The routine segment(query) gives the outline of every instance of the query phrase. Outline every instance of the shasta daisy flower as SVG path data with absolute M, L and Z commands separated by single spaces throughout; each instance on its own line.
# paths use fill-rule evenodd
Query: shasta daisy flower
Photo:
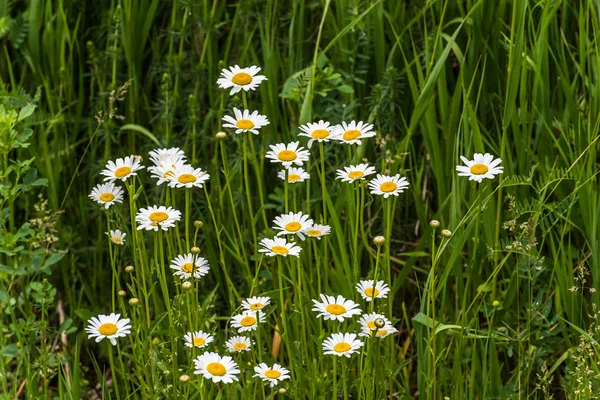
M 459 172 L 457 176 L 468 176 L 470 180 L 481 183 L 483 179 L 494 179 L 495 175 L 503 173 L 503 167 L 498 165 L 503 161 L 499 158 L 495 159 L 491 154 L 487 153 L 483 154 L 475 153 L 472 161 L 463 156 L 459 156 L 466 166 L 456 166 L 456 170 Z
M 183 166 L 185 161 L 180 159 L 173 155 L 164 157 L 159 163 L 153 166 L 149 166 L 148 169 L 151 175 L 151 177 L 158 180 L 157 185 L 161 185 L 162 183 L 169 182 L 169 179 L 173 176 L 175 171 L 178 166 L 180 167 Z
M 167 177 L 170 187 L 177 188 L 183 187 L 188 188 L 195 187 L 202 188 L 204 183 L 209 179 L 210 175 L 198 167 L 196 169 L 189 165 L 185 165 L 177 164 L 176 166 Z
M 303 182 L 311 177 L 302 167 L 297 168 L 293 167 L 287 168 L 288 178 L 288 183 L 296 183 Z M 286 170 L 281 170 L 283 171 L 279 171 L 277 175 L 279 179 L 285 180 Z
M 308 162 L 309 152 L 302 147 L 299 147 L 299 142 L 292 142 L 288 144 L 281 143 L 274 145 L 270 145 L 271 151 L 266 152 L 266 158 L 271 160 L 271 162 L 276 162 L 281 163 L 285 168 L 289 168 L 293 164 L 301 166 L 303 162 Z
M 386 298 L 388 293 L 390 290 L 387 284 L 383 281 L 378 281 L 373 288 L 374 282 L 373 280 L 362 280 L 356 285 L 356 289 L 362 297 L 364 299 L 368 302 L 372 301 L 375 298 Z
M 290 379 L 289 370 L 276 363 L 270 368 L 266 363 L 262 363 L 254 367 L 255 375 L 252 377 L 257 377 L 270 384 L 270 387 L 274 387 L 276 385 L 280 382 L 286 379 Z
M 330 226 L 326 225 L 314 224 L 312 226 L 308 227 L 306 231 L 305 232 L 307 236 L 311 237 L 316 238 L 320 240 L 322 236 L 329 235 L 331 230 Z
M 226 383 L 231 383 L 238 380 L 237 376 L 240 372 L 237 363 L 229 356 L 224 356 L 222 357 L 216 353 L 212 352 L 206 352 L 194 359 L 195 369 L 194 374 L 201 374 L 205 379 L 210 379 L 215 383 L 221 382 Z
M 243 309 L 255 311 L 263 309 L 266 305 L 270 304 L 271 298 L 266 296 L 262 297 L 253 296 L 255 297 L 251 297 L 244 300 L 241 305 Z
M 325 355 L 329 354 L 339 356 L 345 356 L 349 358 L 352 354 L 356 353 L 364 344 L 363 342 L 357 339 L 357 335 L 353 333 L 334 333 L 324 340 L 322 345 Z
M 371 194 L 382 195 L 387 198 L 391 195 L 397 196 L 405 190 L 410 185 L 405 177 L 400 178 L 399 173 L 393 176 L 389 176 L 378 174 L 377 177 L 369 182 L 369 187 L 371 190 Z
M 179 255 L 174 259 L 171 262 L 170 268 L 174 270 L 173 274 L 185 280 L 193 278 L 199 279 L 208 273 L 210 269 L 209 262 L 205 258 L 189 253 L 185 255 Z
M 244 336 L 234 336 L 229 339 L 225 344 L 228 351 L 232 353 L 236 353 L 244 351 L 250 351 L 251 343 L 250 339 Z
M 307 146 L 310 150 L 314 141 L 323 142 L 327 142 L 331 139 L 333 139 L 332 134 L 334 127 L 329 125 L 331 123 L 321 120 L 316 123 L 308 123 L 299 127 L 302 132 L 297 135 L 300 136 L 309 137 L 310 139 L 308 142 Z
M 231 323 L 234 328 L 238 329 L 239 334 L 240 333 L 248 331 L 253 331 L 257 329 L 258 323 L 265 323 L 265 314 L 261 311 L 249 311 L 247 310 L 242 312 L 242 314 L 234 315 Z
M 181 219 L 181 212 L 171 207 L 159 206 L 154 205 L 147 208 L 141 208 L 136 215 L 136 222 L 139 224 L 137 228 L 139 230 L 143 230 L 141 229 L 158 231 L 159 226 L 163 230 L 167 230 L 175 225 L 175 223 Z
M 369 313 L 371 314 L 366 314 L 361 317 L 358 322 L 361 324 L 361 332 L 358 336 L 372 336 L 375 331 L 376 333 L 376 337 L 383 338 L 389 335 L 397 333 L 398 331 L 385 316 L 375 313 Z
M 202 331 L 197 331 L 195 332 L 189 332 L 184 336 L 185 346 L 192 348 L 194 347 L 201 348 L 206 346 L 210 343 L 214 341 L 214 337 L 207 333 Z
M 336 125 L 334 128 L 333 134 L 337 140 L 347 144 L 362 144 L 361 139 L 372 137 L 376 135 L 375 131 L 373 131 L 373 125 L 365 123 L 360 120 L 357 124 L 354 120 L 347 124 L 346 122 L 342 122 L 340 125 Z
M 88 326 L 84 329 L 88 334 L 88 339 L 95 338 L 96 343 L 106 338 L 110 341 L 112 345 L 116 345 L 116 338 L 124 337 L 131 333 L 131 325 L 129 325 L 130 319 L 126 318 L 124 319 L 120 319 L 120 314 L 111 313 L 110 315 L 100 315 L 97 317 L 92 317 L 88 322 Z
M 227 115 L 221 119 L 227 123 L 223 123 L 223 127 L 236 129 L 235 132 L 237 134 L 248 131 L 257 135 L 259 134 L 259 129 L 269 124 L 270 123 L 266 116 L 259 114 L 258 111 L 253 111 L 251 114 L 249 110 L 243 110 L 243 112 L 236 108 L 233 108 L 235 118 Z
M 140 157 L 132 155 L 124 158 L 118 158 L 114 163 L 112 160 L 108 161 L 103 171 L 101 171 L 101 175 L 105 175 L 104 181 L 108 181 L 113 182 L 118 179 L 125 181 L 131 176 L 137 175 L 136 171 L 145 168 L 140 163 Z
M 123 192 L 122 188 L 118 187 L 114 183 L 110 182 L 105 184 L 100 184 L 94 187 L 92 191 L 88 196 L 88 197 L 102 205 L 107 209 L 115 203 L 122 203 L 123 199 Z
M 299 257 L 299 254 L 302 249 L 293 243 L 289 243 L 283 238 L 276 237 L 273 239 L 264 238 L 259 244 L 264 247 L 257 251 L 267 254 L 266 255 L 271 257 L 276 256 L 294 256 Z
M 124 245 L 126 233 L 122 232 L 118 229 L 114 230 L 110 230 L 109 232 L 105 232 L 109 237 L 112 243 L 120 245 Z
M 351 318 L 355 315 L 360 315 L 361 311 L 358 304 L 339 295 L 337 297 L 320 294 L 321 302 L 313 299 L 314 307 L 312 310 L 318 312 L 317 318 L 322 316 L 325 320 L 337 320 L 341 322 L 346 318 Z
M 162 148 L 150 151 L 149 153 L 149 157 L 151 161 L 155 166 L 159 166 L 162 164 L 170 163 L 175 164 L 181 162 L 186 162 L 186 157 L 184 151 L 178 148 L 175 147 L 171 148 Z
M 283 214 L 275 218 L 273 222 L 274 226 L 273 229 L 278 231 L 277 236 L 287 235 L 285 234 L 293 235 L 297 235 L 301 240 L 305 239 L 303 233 L 313 224 L 313 220 L 301 212 L 296 213 L 290 212 L 287 214 Z
M 232 88 L 229 95 L 233 95 L 243 89 L 244 91 L 254 90 L 259 86 L 261 82 L 268 79 L 263 75 L 256 75 L 262 69 L 256 66 L 252 66 L 245 68 L 240 68 L 237 64 L 235 66 L 222 70 L 220 77 L 217 81 L 218 87 L 225 89 Z
M 336 172 L 337 174 L 336 179 L 340 179 L 344 182 L 352 183 L 359 180 L 363 180 L 366 176 L 374 174 L 376 172 L 375 168 L 365 163 L 362 163 L 357 165 L 351 165 L 342 169 L 338 169 Z

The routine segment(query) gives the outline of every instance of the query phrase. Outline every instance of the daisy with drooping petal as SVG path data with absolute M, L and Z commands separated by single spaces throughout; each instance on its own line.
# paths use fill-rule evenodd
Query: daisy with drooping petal
M 256 75 L 262 69 L 256 66 L 252 66 L 245 68 L 241 68 L 237 65 L 236 65 L 227 69 L 223 69 L 217 83 L 220 88 L 227 89 L 231 87 L 230 95 L 233 95 L 243 89 L 244 91 L 254 90 L 259 86 L 261 82 L 268 79 L 263 75 Z
M 259 365 L 254 367 L 255 375 L 252 377 L 257 377 L 270 384 L 270 387 L 274 387 L 276 385 L 280 382 L 286 379 L 290 379 L 289 370 L 276 363 L 270 368 L 266 363 L 260 363 Z
M 258 250 L 258 251 L 262 253 L 266 253 L 266 255 L 271 257 L 278 256 L 294 256 L 299 257 L 299 254 L 302 249 L 298 246 L 293 243 L 289 243 L 283 238 L 275 237 L 274 239 L 270 239 L 266 238 L 262 239 L 259 244 L 264 247 Z
M 356 285 L 356 289 L 362 297 L 364 299 L 369 302 L 376 298 L 386 298 L 387 294 L 390 290 L 387 284 L 383 281 L 378 281 L 373 288 L 374 282 L 373 280 L 362 280 Z
M 234 336 L 229 339 L 225 344 L 228 351 L 232 353 L 237 353 L 245 351 L 250 351 L 251 347 L 251 343 L 250 339 L 244 336 Z
M 361 324 L 361 332 L 358 336 L 372 336 L 376 332 L 376 337 L 383 338 L 390 335 L 397 333 L 398 331 L 385 316 L 375 313 L 369 313 L 371 314 L 366 314 L 361 317 L 358 322 Z
M 265 296 L 261 297 L 256 296 L 252 297 L 251 297 L 244 300 L 241 305 L 243 309 L 248 310 L 257 311 L 263 309 L 266 305 L 270 304 L 271 299 L 270 298 L 270 297 Z
M 310 150 L 314 141 L 323 142 L 327 142 L 331 139 L 334 139 L 332 134 L 334 127 L 329 125 L 331 123 L 321 120 L 316 123 L 308 123 L 299 127 L 302 132 L 297 135 L 300 136 L 309 137 L 310 139 L 308 142 L 307 146 Z
M 325 355 L 329 354 L 339 356 L 345 356 L 349 358 L 352 354 L 356 353 L 364 344 L 362 341 L 357 339 L 357 335 L 353 333 L 334 333 L 324 340 L 322 345 Z
M 297 235 L 301 240 L 305 240 L 303 232 L 307 230 L 313 224 L 313 220 L 301 212 L 296 213 L 290 212 L 287 214 L 283 214 L 275 218 L 273 222 L 274 226 L 273 229 L 278 231 L 277 236 L 287 235 L 285 234 L 293 235 Z
M 389 176 L 378 174 L 377 177 L 369 182 L 369 187 L 371 190 L 371 194 L 382 195 L 387 199 L 390 195 L 397 196 L 409 187 L 409 183 L 405 177 L 400 178 L 399 173 L 393 176 Z
M 112 243 L 120 245 L 124 245 L 126 233 L 122 232 L 118 229 L 114 230 L 110 230 L 109 232 L 105 232 L 109 237 Z
M 309 152 L 302 147 L 299 147 L 299 142 L 292 142 L 288 144 L 281 143 L 274 145 L 270 145 L 271 150 L 266 153 L 266 158 L 271 160 L 271 162 L 280 162 L 285 168 L 289 168 L 293 164 L 301 166 L 303 162 L 308 161 L 309 156 Z
M 314 224 L 312 226 L 308 227 L 308 228 L 305 232 L 306 235 L 313 238 L 320 240 L 322 236 L 324 236 L 329 235 L 331 230 L 330 226 L 326 225 Z
M 256 330 L 259 323 L 265 323 L 265 314 L 261 311 L 251 311 L 247 310 L 242 312 L 242 314 L 235 315 L 231 317 L 231 323 L 232 327 L 238 329 L 239 333 Z
M 348 125 L 346 122 L 342 122 L 340 125 L 335 125 L 333 133 L 335 139 L 347 144 L 356 144 L 360 145 L 362 143 L 361 139 L 372 137 L 376 135 L 372 124 L 368 124 L 360 121 L 358 123 L 353 120 Z
M 240 372 L 237 363 L 229 356 L 224 356 L 222 357 L 218 354 L 214 352 L 206 352 L 194 359 L 195 369 L 194 374 L 201 374 L 205 379 L 210 379 L 215 383 L 221 382 L 226 383 L 231 383 L 238 380 L 237 376 Z
M 113 182 L 118 179 L 125 181 L 131 176 L 137 175 L 136 171 L 145 168 L 140 163 L 140 157 L 132 155 L 124 158 L 118 158 L 114 163 L 112 160 L 108 161 L 103 171 L 101 171 L 101 175 L 105 175 L 104 181 L 108 181 Z
M 115 203 L 122 203 L 123 199 L 123 189 L 111 182 L 104 184 L 100 184 L 94 187 L 92 192 L 87 196 L 98 203 L 103 205 L 107 209 Z
M 195 187 L 202 188 L 204 183 L 209 179 L 210 175 L 200 168 L 194 168 L 189 165 L 185 165 L 177 164 L 176 166 L 166 178 L 170 187 L 179 188 L 183 187 L 188 188 Z
M 375 168 L 365 163 L 362 163 L 357 165 L 351 165 L 342 169 L 338 169 L 335 174 L 337 174 L 336 179 L 340 179 L 344 182 L 352 183 L 356 181 L 363 180 L 366 176 L 374 174 L 376 172 Z
M 362 311 L 360 310 L 359 305 L 351 300 L 347 300 L 339 294 L 337 297 L 320 294 L 321 302 L 313 299 L 314 307 L 312 310 L 318 312 L 317 317 L 318 318 L 322 316 L 324 320 L 337 320 L 341 322 L 346 318 L 351 318 L 355 315 L 360 315 Z
M 99 342 L 105 338 L 109 340 L 112 345 L 116 345 L 116 338 L 124 337 L 131 333 L 131 325 L 129 325 L 130 319 L 126 318 L 124 319 L 120 319 L 120 314 L 111 313 L 110 315 L 100 315 L 97 317 L 92 317 L 88 322 L 88 326 L 84 329 L 88 334 L 88 339 L 95 338 L 95 342 Z
M 235 132 L 237 134 L 248 131 L 257 135 L 259 134 L 259 129 L 269 124 L 270 122 L 267 117 L 258 113 L 258 111 L 253 111 L 251 114 L 249 110 L 243 110 L 243 112 L 236 108 L 233 108 L 235 118 L 227 115 L 221 119 L 227 123 L 223 123 L 223 127 L 236 129 Z
M 456 170 L 459 172 L 457 176 L 468 176 L 470 180 L 481 183 L 483 179 L 494 179 L 496 175 L 503 173 L 503 167 L 498 165 L 503 161 L 499 158 L 495 159 L 491 154 L 487 153 L 483 154 L 475 153 L 472 161 L 463 156 L 459 156 L 466 166 L 456 166 Z
M 310 178 L 310 175 L 302 168 L 291 167 L 287 169 L 288 177 L 288 183 L 299 183 L 304 181 Z M 285 180 L 286 170 L 281 170 L 283 171 L 279 171 L 277 175 L 279 179 Z
M 210 270 L 209 262 L 205 258 L 189 253 L 185 255 L 179 255 L 174 259 L 171 262 L 170 268 L 174 270 L 174 275 L 178 276 L 182 279 L 186 280 L 192 278 L 199 279 L 207 274 Z
M 141 229 L 158 231 L 159 226 L 163 230 L 167 230 L 175 225 L 175 223 L 181 219 L 181 212 L 171 207 L 159 206 L 154 205 L 147 208 L 141 208 L 136 215 L 136 222 L 139 224 L 136 230 L 143 230 Z
M 194 347 L 201 348 L 206 346 L 210 343 L 214 341 L 214 337 L 207 333 L 203 331 L 197 331 L 195 332 L 189 332 L 184 336 L 185 346 L 192 348 Z

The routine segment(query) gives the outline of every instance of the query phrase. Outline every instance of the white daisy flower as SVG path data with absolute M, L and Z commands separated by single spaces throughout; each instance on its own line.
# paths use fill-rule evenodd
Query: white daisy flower
M 189 253 L 185 255 L 179 255 L 174 259 L 171 262 L 170 268 L 174 270 L 173 274 L 184 280 L 187 280 L 192 278 L 199 279 L 207 274 L 210 270 L 209 262 L 205 258 Z
M 215 383 L 221 382 L 226 383 L 231 383 L 238 380 L 237 376 L 240 372 L 237 363 L 229 356 L 224 356 L 222 357 L 216 353 L 212 352 L 206 352 L 194 359 L 195 369 L 194 374 L 201 374 L 205 379 L 210 379 Z
M 231 317 L 231 323 L 232 327 L 238 329 L 239 334 L 240 333 L 248 331 L 253 331 L 257 329 L 258 323 L 265 323 L 265 314 L 261 311 L 249 311 L 247 310 L 242 312 L 242 314 L 235 315 Z
M 84 329 L 88 334 L 88 339 L 95 338 L 96 343 L 106 338 L 110 341 L 112 345 L 116 345 L 116 338 L 124 337 L 131 333 L 132 326 L 129 324 L 130 318 L 120 319 L 120 314 L 111 313 L 110 315 L 100 315 L 97 317 L 92 317 L 88 322 L 88 326 Z
M 346 122 L 342 122 L 340 125 L 336 125 L 334 128 L 333 134 L 337 140 L 347 144 L 362 144 L 361 139 L 372 137 L 376 135 L 375 131 L 373 131 L 373 125 L 359 121 L 357 124 L 354 120 L 347 124 Z
M 276 363 L 270 368 L 266 363 L 260 363 L 259 365 L 254 367 L 255 375 L 252 377 L 257 377 L 270 384 L 270 387 L 274 387 L 276 385 L 280 382 L 286 379 L 290 379 L 289 370 Z
M 232 353 L 236 353 L 244 351 L 250 351 L 251 347 L 251 343 L 250 339 L 244 336 L 234 336 L 229 339 L 225 344 L 228 351 Z
M 472 161 L 463 156 L 459 156 L 466 166 L 456 166 L 456 170 L 459 172 L 457 176 L 468 176 L 470 180 L 481 183 L 483 179 L 494 179 L 496 175 L 503 173 L 503 167 L 498 165 L 503 161 L 499 158 L 495 159 L 491 154 L 487 153 L 483 154 L 475 153 Z
M 170 187 L 177 188 L 183 187 L 188 188 L 195 187 L 202 188 L 204 183 L 209 179 L 210 175 L 201 169 L 199 168 L 193 168 L 192 166 L 188 165 L 177 164 L 171 171 L 166 178 Z
M 403 193 L 405 189 L 409 187 L 409 183 L 405 177 L 400 178 L 399 173 L 393 176 L 389 176 L 378 174 L 376 178 L 375 178 L 369 182 L 369 187 L 371 190 L 371 194 L 382 195 L 387 198 L 391 195 L 397 196 L 401 193 Z
M 331 139 L 334 139 L 333 135 L 334 127 L 329 125 L 331 123 L 321 120 L 316 123 L 308 123 L 299 127 L 302 132 L 297 135 L 300 136 L 309 137 L 310 139 L 308 142 L 307 146 L 310 150 L 314 141 L 323 142 L 327 142 Z
M 254 296 L 255 297 L 251 297 L 244 300 L 241 305 L 243 309 L 248 310 L 257 311 L 262 309 L 269 304 L 270 304 L 271 298 L 266 296 L 262 297 Z
M 305 232 L 306 235 L 310 237 L 316 238 L 320 240 L 322 236 L 329 235 L 331 230 L 330 226 L 326 225 L 314 224 L 312 226 L 308 227 L 308 228 Z
M 175 164 L 186 161 L 186 157 L 184 151 L 178 148 L 174 147 L 172 148 L 162 148 L 150 151 L 149 153 L 149 157 L 151 161 L 155 166 L 159 166 L 162 164 L 170 163 Z
M 363 180 L 366 176 L 374 174 L 376 172 L 375 168 L 365 163 L 362 163 L 357 165 L 351 165 L 342 169 L 338 169 L 335 174 L 337 174 L 336 179 L 340 179 L 344 182 L 352 183 L 359 180 Z
M 103 205 L 107 209 L 115 203 L 122 203 L 124 190 L 111 182 L 109 183 L 96 185 L 88 196 L 90 198 L 98 203 Z
M 329 354 L 339 356 L 345 356 L 349 358 L 352 354 L 356 353 L 364 344 L 363 342 L 357 339 L 357 335 L 353 333 L 334 333 L 324 340 L 322 345 L 325 355 Z
M 378 281 L 373 288 L 374 282 L 373 280 L 361 280 L 356 286 L 356 290 L 358 291 L 362 298 L 369 302 L 376 298 L 387 298 L 387 295 L 390 290 L 387 284 L 383 281 Z
M 317 317 L 318 318 L 322 316 L 324 320 L 337 320 L 341 322 L 346 318 L 351 318 L 355 315 L 360 315 L 362 311 L 360 310 L 359 305 L 351 300 L 347 300 L 339 294 L 337 297 L 320 294 L 321 302 L 313 299 L 314 307 L 312 310 L 318 312 Z
M 288 183 L 299 183 L 304 181 L 310 178 L 310 176 L 303 168 L 299 167 L 298 168 L 294 167 L 287 168 L 288 176 Z M 283 171 L 279 171 L 277 175 L 279 179 L 285 180 L 286 170 L 281 170 Z
M 256 75 L 262 69 L 256 66 L 252 66 L 245 68 L 241 68 L 237 65 L 236 65 L 227 69 L 223 69 L 217 83 L 220 88 L 227 89 L 231 87 L 230 95 L 233 95 L 243 89 L 244 91 L 254 90 L 259 86 L 261 82 L 268 79 L 263 75 Z
M 109 232 L 105 232 L 109 237 L 112 243 L 120 245 L 124 245 L 125 241 L 124 239 L 126 235 L 126 233 L 122 232 L 118 229 L 114 230 L 110 230 Z
M 313 220 L 301 212 L 296 213 L 290 212 L 287 214 L 283 214 L 275 218 L 273 222 L 274 226 L 273 229 L 278 231 L 277 236 L 287 235 L 285 234 L 296 235 L 302 240 L 306 240 L 303 233 L 313 224 Z
M 125 181 L 131 176 L 137 175 L 136 171 L 145 168 L 140 163 L 140 157 L 132 155 L 124 158 L 118 158 L 114 163 L 112 160 L 108 161 L 103 171 L 101 171 L 101 175 L 107 176 L 103 180 L 113 182 L 118 179 Z
M 137 228 L 139 230 L 143 230 L 141 229 L 158 231 L 159 226 L 163 230 L 167 230 L 175 225 L 175 223 L 181 219 L 181 212 L 171 207 L 159 206 L 154 205 L 147 208 L 141 208 L 136 215 L 136 222 L 139 224 Z
M 280 162 L 285 168 L 289 168 L 293 164 L 301 166 L 303 162 L 308 161 L 309 156 L 309 152 L 302 147 L 299 147 L 299 142 L 292 142 L 288 144 L 281 143 L 274 145 L 270 145 L 271 151 L 266 152 L 266 158 L 271 160 L 271 162 Z
M 163 158 L 159 164 L 152 166 L 148 167 L 151 177 L 158 180 L 157 184 L 158 186 L 166 182 L 168 183 L 170 178 L 174 175 L 174 172 L 178 166 L 182 167 L 186 161 L 180 160 L 175 156 L 168 156 Z
M 251 114 L 249 110 L 243 110 L 243 112 L 236 108 L 233 108 L 235 118 L 227 115 L 221 119 L 227 123 L 223 123 L 223 127 L 236 129 L 235 132 L 237 134 L 248 131 L 257 135 L 259 134 L 259 130 L 270 123 L 266 116 L 259 114 L 258 111 L 253 111 Z
M 196 331 L 194 332 L 189 332 L 184 336 L 185 346 L 192 348 L 194 347 L 199 348 L 205 347 L 210 343 L 214 341 L 214 337 L 207 333 L 203 331 Z
M 264 247 L 257 251 L 267 254 L 266 255 L 271 257 L 276 256 L 294 256 L 299 257 L 299 254 L 302 249 L 291 242 L 289 243 L 283 238 L 276 237 L 273 239 L 264 238 L 259 244 Z
M 385 316 L 375 313 L 369 313 L 371 314 L 366 314 L 361 317 L 358 322 L 361 324 L 361 330 L 362 332 L 358 335 L 365 337 L 372 336 L 375 331 L 377 337 L 382 338 L 397 333 L 398 331 Z M 376 326 L 380 323 L 380 327 Z

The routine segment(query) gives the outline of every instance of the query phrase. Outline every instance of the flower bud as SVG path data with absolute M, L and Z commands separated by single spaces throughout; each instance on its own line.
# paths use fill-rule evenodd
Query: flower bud
M 193 286 L 191 282 L 190 281 L 186 281 L 182 283 L 182 289 L 185 290 L 190 290 L 192 287 Z
M 125 271 L 129 273 L 133 272 L 134 271 L 134 267 L 131 265 L 129 265 L 125 267 Z
M 134 297 L 134 298 L 129 299 L 129 304 L 133 306 L 138 304 L 139 303 L 139 299 Z
M 128 293 L 124 290 L 120 290 L 119 289 L 118 294 L 121 297 L 125 297 L 127 294 Z
M 179 379 L 181 381 L 179 382 L 185 383 L 189 382 L 191 378 L 190 377 L 189 375 L 181 375 Z
M 280 388 L 278 391 L 278 393 L 282 395 L 287 393 L 287 390 L 284 388 Z
M 377 236 L 373 239 L 373 243 L 378 246 L 380 246 L 384 244 L 385 242 L 385 237 L 383 236 Z
M 430 223 L 431 228 L 436 229 L 440 226 L 440 222 L 437 220 L 431 220 Z
M 495 300 L 492 302 L 492 306 L 494 307 L 498 307 L 500 304 L 501 303 L 497 300 Z
M 377 327 L 379 329 L 383 328 L 385 325 L 385 320 L 381 318 L 376 318 L 373 322 L 376 328 Z
M 201 254 L 200 253 L 201 251 L 199 247 L 194 246 L 194 247 L 191 248 L 191 253 L 195 255 Z
M 227 137 L 227 133 L 223 131 L 221 131 L 217 133 L 216 136 L 217 139 L 223 139 Z
M 194 226 L 198 229 L 202 228 L 203 224 L 203 222 L 199 220 L 195 220 L 197 221 L 194 221 Z
M 441 232 L 442 236 L 445 238 L 450 238 L 452 236 L 452 232 L 451 231 L 447 229 L 443 229 Z

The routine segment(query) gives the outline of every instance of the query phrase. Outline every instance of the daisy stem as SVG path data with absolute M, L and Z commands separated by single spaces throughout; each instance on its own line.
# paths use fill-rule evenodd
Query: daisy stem
M 191 189 L 186 189 L 185 192 L 185 208 L 186 214 L 184 218 L 185 218 L 185 223 L 186 245 L 186 252 L 191 250 L 190 243 L 190 230 L 191 208 L 191 192 L 190 194 Z
M 377 248 L 374 273 L 373 284 L 373 296 L 369 305 L 370 312 L 371 314 L 374 310 L 374 303 L 375 289 L 377 282 L 378 277 L 380 260 L 381 246 L 378 245 Z M 391 281 L 389 284 L 391 285 Z
M 317 273 L 317 281 L 318 285 L 317 289 L 318 289 L 317 293 L 322 293 L 321 288 L 321 264 L 319 258 L 319 252 L 316 244 L 315 244 L 313 245 L 312 246 L 314 251 Z
M 249 217 L 249 223 L 251 227 L 253 236 L 254 249 L 258 248 L 257 247 L 257 236 L 256 227 L 254 223 L 254 213 L 252 203 L 252 197 L 250 191 L 250 187 L 248 167 L 247 141 L 247 136 L 252 134 L 248 132 L 243 134 L 243 171 L 245 187 Z M 208 193 L 207 196 L 208 199 Z
M 327 224 L 327 209 L 326 204 L 327 188 L 325 182 L 325 168 L 324 153 L 324 149 L 323 142 L 320 141 L 319 144 L 320 153 L 321 171 L 320 177 L 321 181 L 322 197 L 322 204 L 323 224 Z
M 333 356 L 333 397 L 332 395 L 333 400 L 337 400 L 338 396 L 337 395 L 337 356 Z
M 113 256 L 113 252 L 111 239 L 110 232 L 110 219 L 109 214 L 107 209 L 106 212 L 107 227 L 108 239 L 109 255 L 111 267 L 113 275 L 111 280 L 112 284 L 111 296 L 112 304 L 112 310 L 115 310 L 115 296 L 116 286 L 115 282 L 117 275 L 115 267 L 115 261 Z
M 283 340 L 284 336 L 286 340 L 289 333 L 287 327 L 287 323 L 285 311 L 285 303 L 283 287 L 283 270 L 282 266 L 281 257 L 277 256 L 278 275 L 279 291 L 280 298 L 281 316 L 282 323 L 283 329 L 283 334 L 279 335 L 282 337 L 282 341 L 285 345 L 285 341 Z M 286 346 L 286 350 L 291 353 L 291 346 Z M 281 354 L 284 352 L 280 352 L 280 358 L 282 357 Z M 289 356 L 291 360 L 291 354 Z
M 284 188 L 284 201 L 285 211 L 286 215 L 289 211 L 288 196 L 288 180 L 289 170 L 287 167 L 285 171 Z
M 251 159 L 255 168 L 255 170 L 257 181 L 257 185 L 259 193 L 259 199 L 261 207 L 261 211 L 264 223 L 267 228 L 268 224 L 266 216 L 265 204 L 263 190 L 263 172 L 260 164 L 259 163 L 257 158 L 253 140 L 249 140 L 250 144 L 251 155 L 252 155 Z
M 357 185 L 353 185 L 355 192 L 355 218 L 354 241 L 353 245 L 354 249 L 354 282 L 358 282 L 360 274 L 359 267 L 359 257 L 358 242 L 358 238 L 360 219 L 360 190 Z
M 109 359 L 109 360 L 112 378 L 112 385 L 115 391 L 116 396 L 117 400 L 121 400 L 120 399 L 119 385 L 116 377 L 116 365 L 114 361 L 114 358 L 112 346 L 109 341 L 108 347 Z
M 348 400 L 347 380 L 347 373 L 348 368 L 345 362 L 342 365 L 342 372 L 343 386 L 344 400 Z

